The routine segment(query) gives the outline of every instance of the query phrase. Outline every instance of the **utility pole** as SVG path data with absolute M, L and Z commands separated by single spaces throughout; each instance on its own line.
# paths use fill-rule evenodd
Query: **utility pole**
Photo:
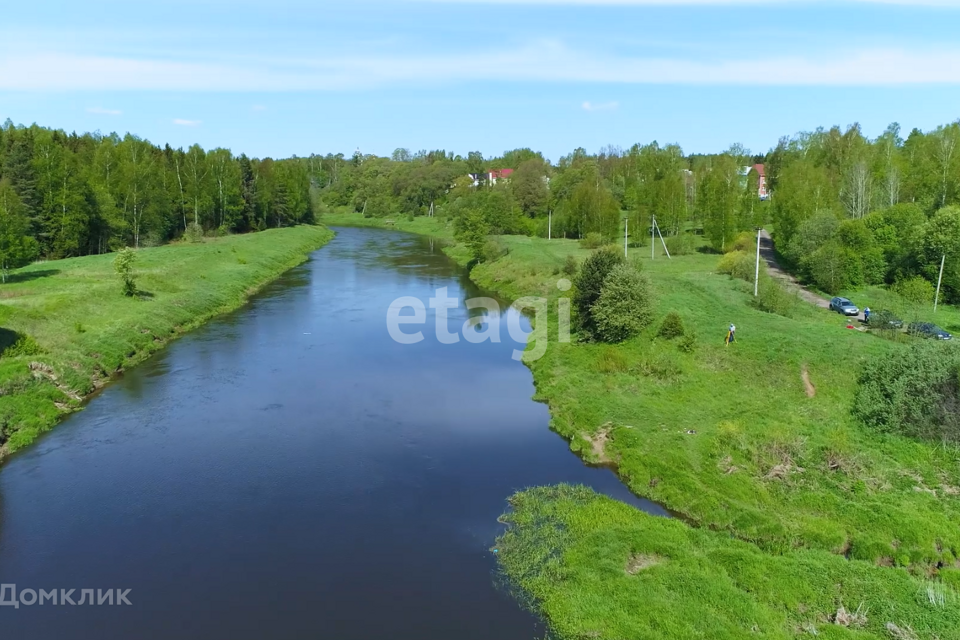
M 941 288 L 942 280 L 945 264 L 945 253 L 942 258 L 940 271 L 939 274 L 938 282 L 935 300 L 934 313 L 936 313 L 938 305 L 939 300 L 939 296 Z
M 761 229 L 759 226 L 757 229 L 757 244 L 756 261 L 755 284 L 755 290 L 754 294 L 756 298 L 758 295 L 759 282 L 760 260 Z
M 666 255 L 668 259 L 672 259 L 672 256 L 670 255 L 661 231 L 658 224 L 655 224 L 656 231 L 659 236 Z
M 651 230 L 651 259 L 655 259 L 655 238 L 656 240 L 655 234 L 656 226 L 655 215 L 652 215 Z
M 624 250 L 625 258 L 628 258 L 628 218 L 625 218 L 624 223 L 625 223 L 624 238 Z
M 548 211 L 548 241 L 551 240 L 552 234 L 552 211 Z

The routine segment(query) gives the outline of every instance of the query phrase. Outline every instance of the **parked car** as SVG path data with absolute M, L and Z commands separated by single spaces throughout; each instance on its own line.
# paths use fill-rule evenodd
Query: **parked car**
M 846 298 L 838 297 L 834 297 L 830 302 L 830 309 L 846 316 L 858 316 L 860 312 L 859 308 Z
M 938 326 L 932 323 L 922 322 L 916 322 L 911 324 L 907 327 L 909 333 L 918 337 L 938 339 L 939 340 L 952 340 L 952 335 Z
M 871 312 L 868 323 L 871 328 L 882 329 L 901 329 L 904 322 L 889 310 L 879 310 L 875 312 Z

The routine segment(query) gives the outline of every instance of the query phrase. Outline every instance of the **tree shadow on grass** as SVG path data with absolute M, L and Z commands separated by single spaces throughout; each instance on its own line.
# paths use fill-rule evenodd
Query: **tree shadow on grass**
M 41 278 L 53 276 L 62 272 L 58 269 L 41 269 L 31 271 L 12 273 L 7 276 L 6 283 L 9 284 L 29 281 Z
M 9 329 L 0 327 L 0 355 L 8 348 L 17 342 L 20 337 L 18 333 Z
M 149 300 L 154 298 L 156 296 L 151 292 L 138 289 L 135 295 L 136 298 L 143 300 Z

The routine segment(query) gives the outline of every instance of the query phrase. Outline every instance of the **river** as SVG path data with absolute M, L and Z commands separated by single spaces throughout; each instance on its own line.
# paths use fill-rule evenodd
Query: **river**
M 493 541 L 502 529 L 497 520 L 511 492 L 528 486 L 563 482 L 582 483 L 661 515 L 665 512 L 632 496 L 609 470 L 586 467 L 549 428 L 548 408 L 531 400 L 534 390 L 530 370 L 510 357 L 516 347 L 502 324 L 503 342 L 440 344 L 434 333 L 432 308 L 418 345 L 400 345 L 386 332 L 386 308 L 400 295 L 428 300 L 440 286 L 462 302 L 449 312 L 452 332 L 468 318 L 462 301 L 481 294 L 461 270 L 428 239 L 392 231 L 346 228 L 307 262 L 284 275 L 238 311 L 207 323 L 108 386 L 88 406 L 0 468 L 0 581 L 25 589 L 77 589 L 127 589 L 131 606 L 0 606 L 0 637 L 12 639 L 291 639 L 296 638 L 450 640 L 528 640 L 543 632 L 537 620 L 497 586 Z

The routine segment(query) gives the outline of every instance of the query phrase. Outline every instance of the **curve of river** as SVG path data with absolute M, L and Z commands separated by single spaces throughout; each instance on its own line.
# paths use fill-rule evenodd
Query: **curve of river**
M 527 640 L 540 631 L 537 620 L 495 586 L 495 559 L 489 548 L 502 528 L 496 521 L 512 491 L 529 486 L 562 482 L 581 483 L 660 515 L 664 511 L 631 495 L 609 470 L 587 468 L 549 428 L 548 408 L 531 400 L 534 390 L 530 370 L 510 357 L 515 346 L 502 326 L 503 343 L 441 345 L 434 334 L 432 308 L 419 345 L 399 345 L 388 336 L 385 319 L 389 302 L 402 295 L 426 300 L 444 285 L 462 304 L 449 312 L 451 331 L 468 319 L 462 300 L 481 295 L 462 270 L 427 239 L 391 231 L 348 228 L 306 263 L 284 275 L 239 311 L 210 322 L 128 373 L 35 445 L 13 457 L 0 470 L 0 581 L 25 589 L 85 589 L 130 589 L 131 606 L 0 606 L 1 637 L 15 639 L 275 639 L 323 637 L 341 640 L 382 638 Z

